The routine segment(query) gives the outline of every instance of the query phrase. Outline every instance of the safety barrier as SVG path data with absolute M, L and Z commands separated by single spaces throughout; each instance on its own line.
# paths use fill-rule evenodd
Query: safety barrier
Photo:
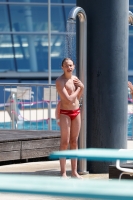
M 22 84 L 14 83 L 0 83 L 0 91 L 1 95 L 0 102 L 0 129 L 8 129 L 41 130 L 59 130 L 59 128 L 54 119 L 55 119 L 55 108 L 58 101 L 58 95 L 56 91 L 55 84 L 37 84 L 39 83 L 33 84 L 26 84 L 20 83 Z M 128 139 L 133 139 L 133 101 L 129 95 L 128 102 Z
M 59 128 L 55 121 L 55 108 L 58 101 L 58 95 L 56 91 L 56 88 L 54 84 L 33 84 L 3 83 L 5 84 L 0 84 L 0 91 L 1 95 L 0 102 L 0 129 L 16 129 L 37 130 L 59 130 Z

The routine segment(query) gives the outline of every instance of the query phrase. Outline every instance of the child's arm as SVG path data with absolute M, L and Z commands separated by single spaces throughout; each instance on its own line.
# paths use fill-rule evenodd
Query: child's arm
M 130 88 L 130 92 L 132 96 L 132 100 L 133 98 L 133 86 L 131 82 L 129 80 L 128 82 L 128 87 Z
M 62 101 L 66 103 L 66 104 L 69 103 L 73 103 L 77 97 L 81 89 L 81 88 L 77 86 L 77 88 L 73 93 L 69 95 L 65 87 L 64 82 L 62 82 L 59 80 L 57 80 L 56 83 L 56 88 L 59 95 Z
M 84 88 L 84 86 L 82 82 L 76 77 L 74 77 L 73 81 L 75 85 L 75 86 L 80 87 L 80 91 L 77 96 L 77 99 L 80 100 L 83 94 Z
M 61 101 L 59 101 L 56 107 L 55 112 L 56 121 L 59 126 L 60 126 L 60 107 Z

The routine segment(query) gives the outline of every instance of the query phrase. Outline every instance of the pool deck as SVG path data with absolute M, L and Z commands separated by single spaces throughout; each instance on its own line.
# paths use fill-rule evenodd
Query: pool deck
M 0 173 L 8 174 L 33 175 L 50 176 L 54 177 L 56 176 L 60 176 L 60 168 L 59 161 L 43 161 L 39 162 L 32 162 L 17 164 L 13 164 L 0 166 Z M 44 196 L 28 195 L 12 194 L 8 194 L 0 193 L 0 199 L 3 200 L 9 200 L 13 199 L 14 200 L 75 200 L 75 198 L 57 197 L 49 196 Z M 90 179 L 107 179 L 109 178 L 109 174 L 107 173 L 103 174 L 90 174 L 82 175 L 83 179 L 89 178 Z M 70 160 L 67 160 L 66 164 L 67 174 L 70 179 L 71 177 L 71 164 Z M 133 148 L 133 140 L 129 140 L 131 141 L 127 141 L 127 148 L 129 149 Z M 78 200 L 82 200 L 82 198 L 76 198 Z M 91 200 L 93 199 L 89 199 L 87 200 Z
M 28 130 L 0 130 L 0 162 L 4 161 L 15 160 L 19 160 L 37 158 L 46 157 L 53 151 L 55 151 L 59 149 L 60 141 L 60 131 L 52 131 Z M 128 140 L 127 143 L 128 148 L 133 149 L 133 140 Z
M 59 149 L 60 136 L 60 132 L 56 131 L 35 131 L 17 130 L 0 130 L 0 162 L 11 161 L 16 160 L 21 161 L 24 159 L 47 157 L 52 151 L 55 151 Z
M 14 130 L 7 129 L 9 130 L 1 129 L 0 130 L 0 162 L 4 161 L 15 160 L 19 160 L 46 157 L 53 151 L 55 151 L 59 149 L 60 132 L 58 131 L 36 130 L 25 130 L 25 129 L 22 124 L 22 130 L 18 129 Z M 26 109 L 20 111 L 20 115 L 23 117 L 24 121 L 38 121 L 44 119 L 48 120 L 48 109 Z M 11 120 L 9 115 L 7 111 L 0 111 L 0 123 L 6 122 L 10 122 Z M 51 118 L 55 119 L 55 109 L 51 109 Z

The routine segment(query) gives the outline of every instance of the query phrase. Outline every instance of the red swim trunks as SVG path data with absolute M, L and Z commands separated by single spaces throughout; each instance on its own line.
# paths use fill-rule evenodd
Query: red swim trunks
M 72 121 L 80 112 L 80 108 L 79 108 L 75 110 L 64 110 L 60 109 L 60 114 L 63 114 L 69 116 L 71 119 Z

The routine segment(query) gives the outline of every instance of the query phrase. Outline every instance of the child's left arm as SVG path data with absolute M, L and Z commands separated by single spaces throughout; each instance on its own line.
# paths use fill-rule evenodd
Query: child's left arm
M 76 86 L 81 88 L 81 89 L 77 97 L 77 98 L 79 101 L 81 97 L 82 97 L 84 89 L 84 86 L 82 82 L 76 77 L 74 77 L 73 81 L 75 85 Z

